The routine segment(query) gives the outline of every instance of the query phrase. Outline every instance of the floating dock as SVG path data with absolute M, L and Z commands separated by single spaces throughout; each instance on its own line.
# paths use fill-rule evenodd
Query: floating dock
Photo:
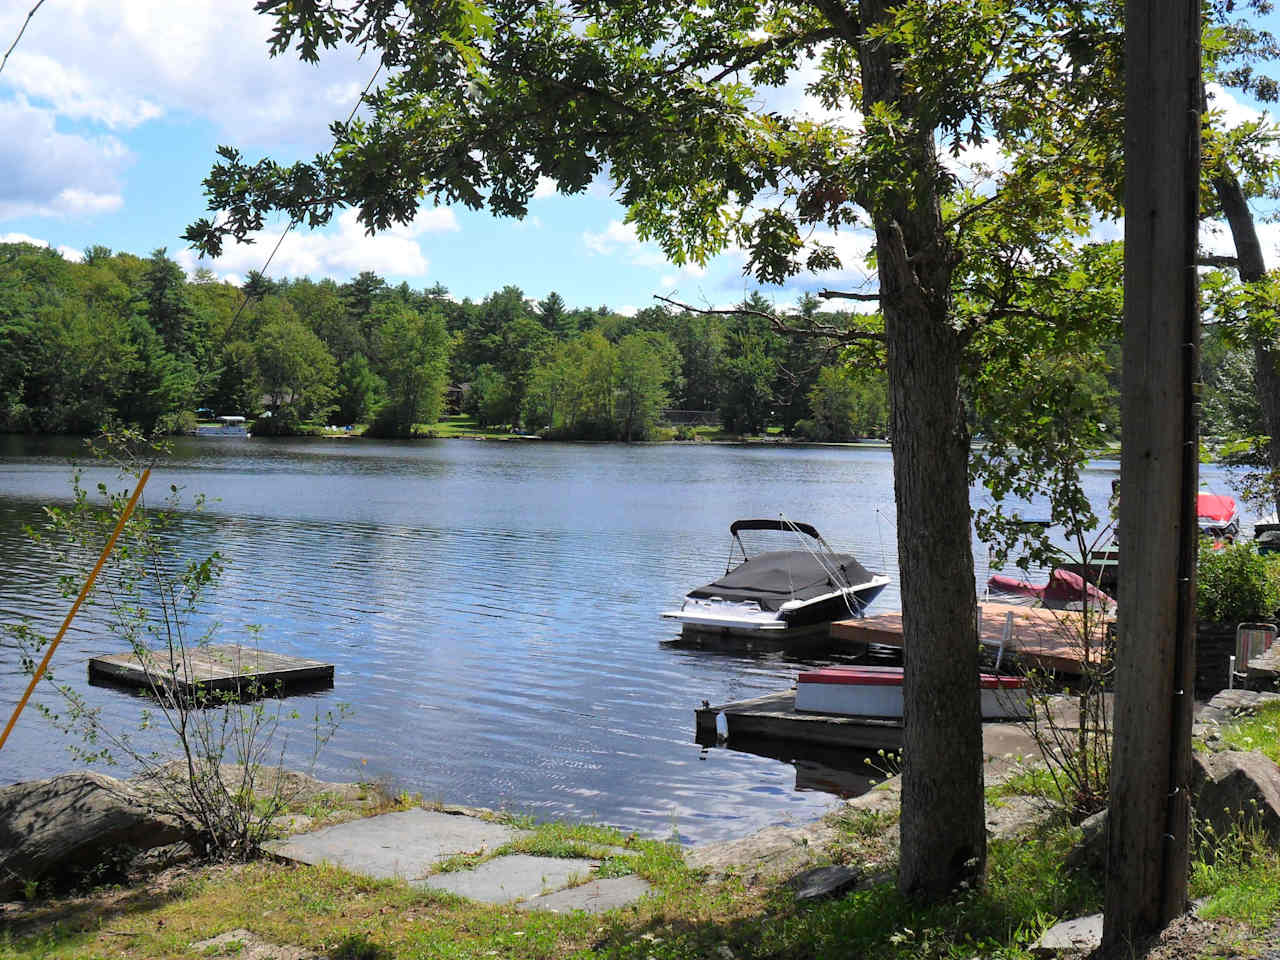
M 198 691 L 224 691 L 245 692 L 256 688 L 261 695 L 268 696 L 305 688 L 310 690 L 332 688 L 334 680 L 334 665 L 314 660 L 262 651 L 256 648 L 233 645 L 199 645 L 187 650 L 185 658 L 171 661 L 168 650 L 146 651 L 142 657 L 135 652 L 90 658 L 88 666 L 90 684 L 119 685 L 150 690 L 154 685 L 177 688 L 180 693 L 190 695 Z
M 723 714 L 726 731 L 724 739 L 729 747 L 770 756 L 777 756 L 777 748 L 763 750 L 760 744 L 783 742 L 808 746 L 873 751 L 902 749 L 904 725 L 900 719 L 841 716 L 796 711 L 794 689 L 751 699 L 714 706 L 708 705 L 696 710 L 696 742 L 708 746 L 721 742 L 716 719 Z M 982 722 L 984 754 L 988 757 L 1035 757 L 1038 749 L 1026 730 L 1026 722 L 997 720 Z M 1078 727 L 1075 700 L 1069 697 L 1058 697 L 1049 705 L 1059 729 L 1072 730 Z
M 801 741 L 807 744 L 834 747 L 852 747 L 867 750 L 898 749 L 902 746 L 903 728 L 901 720 L 796 712 L 795 707 L 795 690 L 788 690 L 751 699 L 714 706 L 709 704 L 695 711 L 697 742 L 715 744 L 717 736 L 717 718 L 723 713 L 729 741 L 754 738 Z
M 1015 656 L 1024 667 L 1053 671 L 1060 674 L 1082 675 L 1085 655 L 1081 642 L 1081 614 L 1077 612 L 991 602 L 984 602 L 979 605 L 982 611 L 982 643 L 995 645 L 1001 641 L 1008 612 L 1014 616 L 1012 635 L 1004 651 L 1004 656 Z M 838 621 L 831 625 L 831 639 L 850 643 L 875 644 L 902 648 L 903 644 L 903 617 L 901 611 L 858 619 Z M 1090 660 L 1100 663 L 1103 643 L 1095 643 L 1091 652 Z M 1095 612 L 1091 618 L 1100 618 Z

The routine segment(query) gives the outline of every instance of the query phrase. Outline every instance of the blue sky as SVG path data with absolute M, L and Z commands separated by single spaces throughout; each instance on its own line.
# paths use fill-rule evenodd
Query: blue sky
M 250 0 L 45 0 L 0 77 L 0 239 L 43 242 L 74 258 L 93 243 L 143 255 L 162 245 L 191 271 L 197 264 L 179 237 L 190 222 L 206 212 L 201 186 L 219 143 L 235 144 L 252 160 L 266 153 L 282 163 L 327 150 L 329 122 L 346 116 L 376 66 L 348 51 L 326 58 L 318 68 L 265 53 L 270 21 L 253 13 Z M 459 207 L 426 209 L 412 226 L 367 238 L 350 213 L 323 231 L 294 230 L 273 262 L 269 275 L 347 278 L 366 269 L 419 288 L 441 283 L 455 296 L 478 299 L 508 283 L 539 299 L 555 290 L 573 307 L 607 306 L 627 312 L 653 304 L 654 293 L 712 306 L 735 303 L 756 286 L 741 274 L 741 256 L 728 252 L 703 268 L 675 268 L 623 223 L 624 211 L 601 182 L 582 197 L 536 196 L 524 221 L 500 220 Z M 862 259 L 870 241 L 864 231 L 822 237 L 843 255 L 845 270 L 763 291 L 779 305 L 793 304 L 802 290 L 826 286 L 866 289 L 869 282 Z M 262 265 L 282 228 L 281 223 L 251 246 L 230 247 L 211 269 L 235 281 Z M 7 48 L 35 0 L 11 1 L 0 15 L 0 42 Z M 801 81 L 770 98 L 771 104 L 827 113 L 804 96 Z M 1280 234 L 1263 238 L 1274 261 Z

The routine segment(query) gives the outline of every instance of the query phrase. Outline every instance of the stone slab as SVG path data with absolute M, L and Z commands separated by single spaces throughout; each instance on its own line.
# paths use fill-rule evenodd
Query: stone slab
M 796 901 L 818 900 L 837 896 L 853 888 L 861 879 L 863 875 L 861 870 L 839 865 L 831 865 L 811 869 L 803 872 L 790 880 L 789 885 L 794 889 Z
M 519 854 L 499 857 L 485 862 L 472 869 L 456 871 L 428 876 L 415 881 L 415 886 L 448 892 L 477 901 L 499 904 L 530 898 L 566 887 L 575 878 L 587 878 L 599 862 L 591 860 L 574 858 L 550 858 Z
M 267 845 L 268 851 L 278 857 L 306 864 L 330 863 L 351 871 L 379 878 L 417 879 L 428 874 L 436 862 L 450 855 L 495 849 L 515 839 L 520 833 L 512 827 L 471 817 L 418 809 L 411 809 L 343 823 L 314 832 L 295 836 Z
M 1035 956 L 1054 957 L 1064 953 L 1089 954 L 1101 945 L 1103 930 L 1103 915 L 1099 913 L 1080 918 L 1064 921 L 1046 930 L 1030 949 Z
M 639 876 L 630 875 L 621 877 L 594 880 L 585 884 L 530 899 L 518 904 L 520 910 L 543 910 L 562 913 L 580 911 L 590 914 L 595 914 L 629 905 L 646 895 L 651 889 L 649 883 Z

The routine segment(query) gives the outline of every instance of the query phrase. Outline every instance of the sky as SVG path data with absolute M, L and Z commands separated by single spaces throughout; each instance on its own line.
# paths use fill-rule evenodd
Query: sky
M 269 59 L 266 42 L 272 20 L 254 13 L 251 0 L 44 0 L 0 75 L 0 241 L 28 241 L 52 246 L 73 259 L 95 244 L 144 256 L 162 246 L 191 273 L 199 264 L 234 282 L 264 265 L 285 224 L 274 224 L 254 245 L 228 245 L 221 259 L 201 265 L 180 237 L 188 224 L 207 213 L 201 184 L 220 144 L 235 145 L 252 161 L 265 154 L 280 162 L 311 158 L 329 148 L 328 124 L 348 115 L 377 65 L 349 50 L 329 54 L 315 67 L 288 56 Z M 479 299 L 511 283 L 535 300 L 557 291 L 571 307 L 607 307 L 625 313 L 656 304 L 655 293 L 698 305 L 731 306 L 759 287 L 742 273 L 742 256 L 731 251 L 702 266 L 674 267 L 654 244 L 639 242 L 606 183 L 597 183 L 583 196 L 564 197 L 540 188 L 522 222 L 455 207 L 425 207 L 412 225 L 369 237 L 348 210 L 322 231 L 292 230 L 267 271 L 269 276 L 347 279 L 366 269 L 419 289 L 442 283 L 455 298 Z M 827 286 L 866 290 L 871 282 L 864 260 L 871 239 L 863 230 L 818 237 L 838 248 L 846 268 L 762 291 L 779 306 L 793 305 L 803 291 Z M 9 0 L 0 14 L 0 51 L 12 43 L 35 0 Z M 770 104 L 831 116 L 804 95 L 802 78 Z M 1267 226 L 1263 239 L 1269 261 L 1280 260 L 1280 230 Z M 1223 97 L 1222 106 L 1246 116 L 1255 108 Z M 1206 246 L 1229 252 L 1221 237 L 1205 236 Z M 1100 234 L 1117 235 L 1115 225 L 1099 225 Z

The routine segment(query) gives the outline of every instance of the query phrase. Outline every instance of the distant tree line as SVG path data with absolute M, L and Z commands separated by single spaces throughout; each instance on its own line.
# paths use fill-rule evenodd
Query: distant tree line
M 510 285 L 477 302 L 456 302 L 440 284 L 424 290 L 391 285 L 367 270 L 347 283 L 307 279 L 275 281 L 253 272 L 241 288 L 204 271 L 189 279 L 162 247 L 146 258 L 93 246 L 78 263 L 33 244 L 0 244 L 0 429 L 12 432 L 92 433 L 111 423 L 131 423 L 147 431 L 174 432 L 193 429 L 198 412 L 255 418 L 255 432 L 288 434 L 325 424 L 362 425 L 374 436 L 408 436 L 440 420 L 448 399 L 485 427 L 504 426 L 574 439 L 639 440 L 653 437 L 666 408 L 714 412 L 731 434 L 757 434 L 772 426 L 803 439 L 842 440 L 886 435 L 887 387 L 878 361 L 849 356 L 831 339 L 786 337 L 763 315 L 773 308 L 757 294 L 742 304 L 743 313 L 707 313 L 653 306 L 626 317 L 608 308 L 572 309 L 556 292 L 535 303 Z M 821 314 L 830 325 L 875 324 L 879 319 Z M 795 315 L 799 323 L 818 318 L 818 301 L 807 297 Z
M 666 409 L 713 412 L 728 433 L 752 436 L 774 426 L 799 440 L 842 441 L 888 434 L 887 386 L 880 356 L 853 351 L 823 337 L 785 335 L 763 315 L 775 312 L 757 293 L 741 304 L 742 312 L 706 313 L 654 305 L 627 317 L 605 307 L 573 310 L 554 292 L 536 303 L 510 285 L 477 302 L 456 302 L 440 284 L 420 291 L 365 271 L 347 283 L 307 279 L 274 281 L 253 273 L 241 288 L 203 271 L 190 280 L 162 248 L 145 258 L 92 246 L 77 264 L 48 249 L 27 244 L 0 244 L 0 429 L 12 432 L 92 433 L 113 422 L 170 432 L 193 429 L 197 410 L 255 418 L 257 433 L 296 433 L 316 424 L 364 425 L 373 436 L 408 436 L 440 420 L 448 399 L 484 427 L 506 426 L 566 439 L 639 440 L 654 437 Z M 1262 413 L 1252 385 L 1252 347 L 1229 329 L 1210 325 L 1205 331 L 1203 433 L 1220 438 L 1262 434 Z M 1103 436 L 1118 432 L 1118 344 L 1102 343 L 1066 375 L 1074 392 L 1093 396 L 1088 404 Z M 879 317 L 819 312 L 819 301 L 806 297 L 786 319 L 802 329 L 806 322 L 874 329 Z M 1003 376 L 1011 409 L 1025 393 L 1044 393 L 1023 371 Z M 991 430 L 990 415 L 974 404 L 970 427 L 979 435 Z M 1035 359 L 1024 351 L 1010 361 L 1024 368 Z M 975 383 L 974 395 L 992 391 Z

